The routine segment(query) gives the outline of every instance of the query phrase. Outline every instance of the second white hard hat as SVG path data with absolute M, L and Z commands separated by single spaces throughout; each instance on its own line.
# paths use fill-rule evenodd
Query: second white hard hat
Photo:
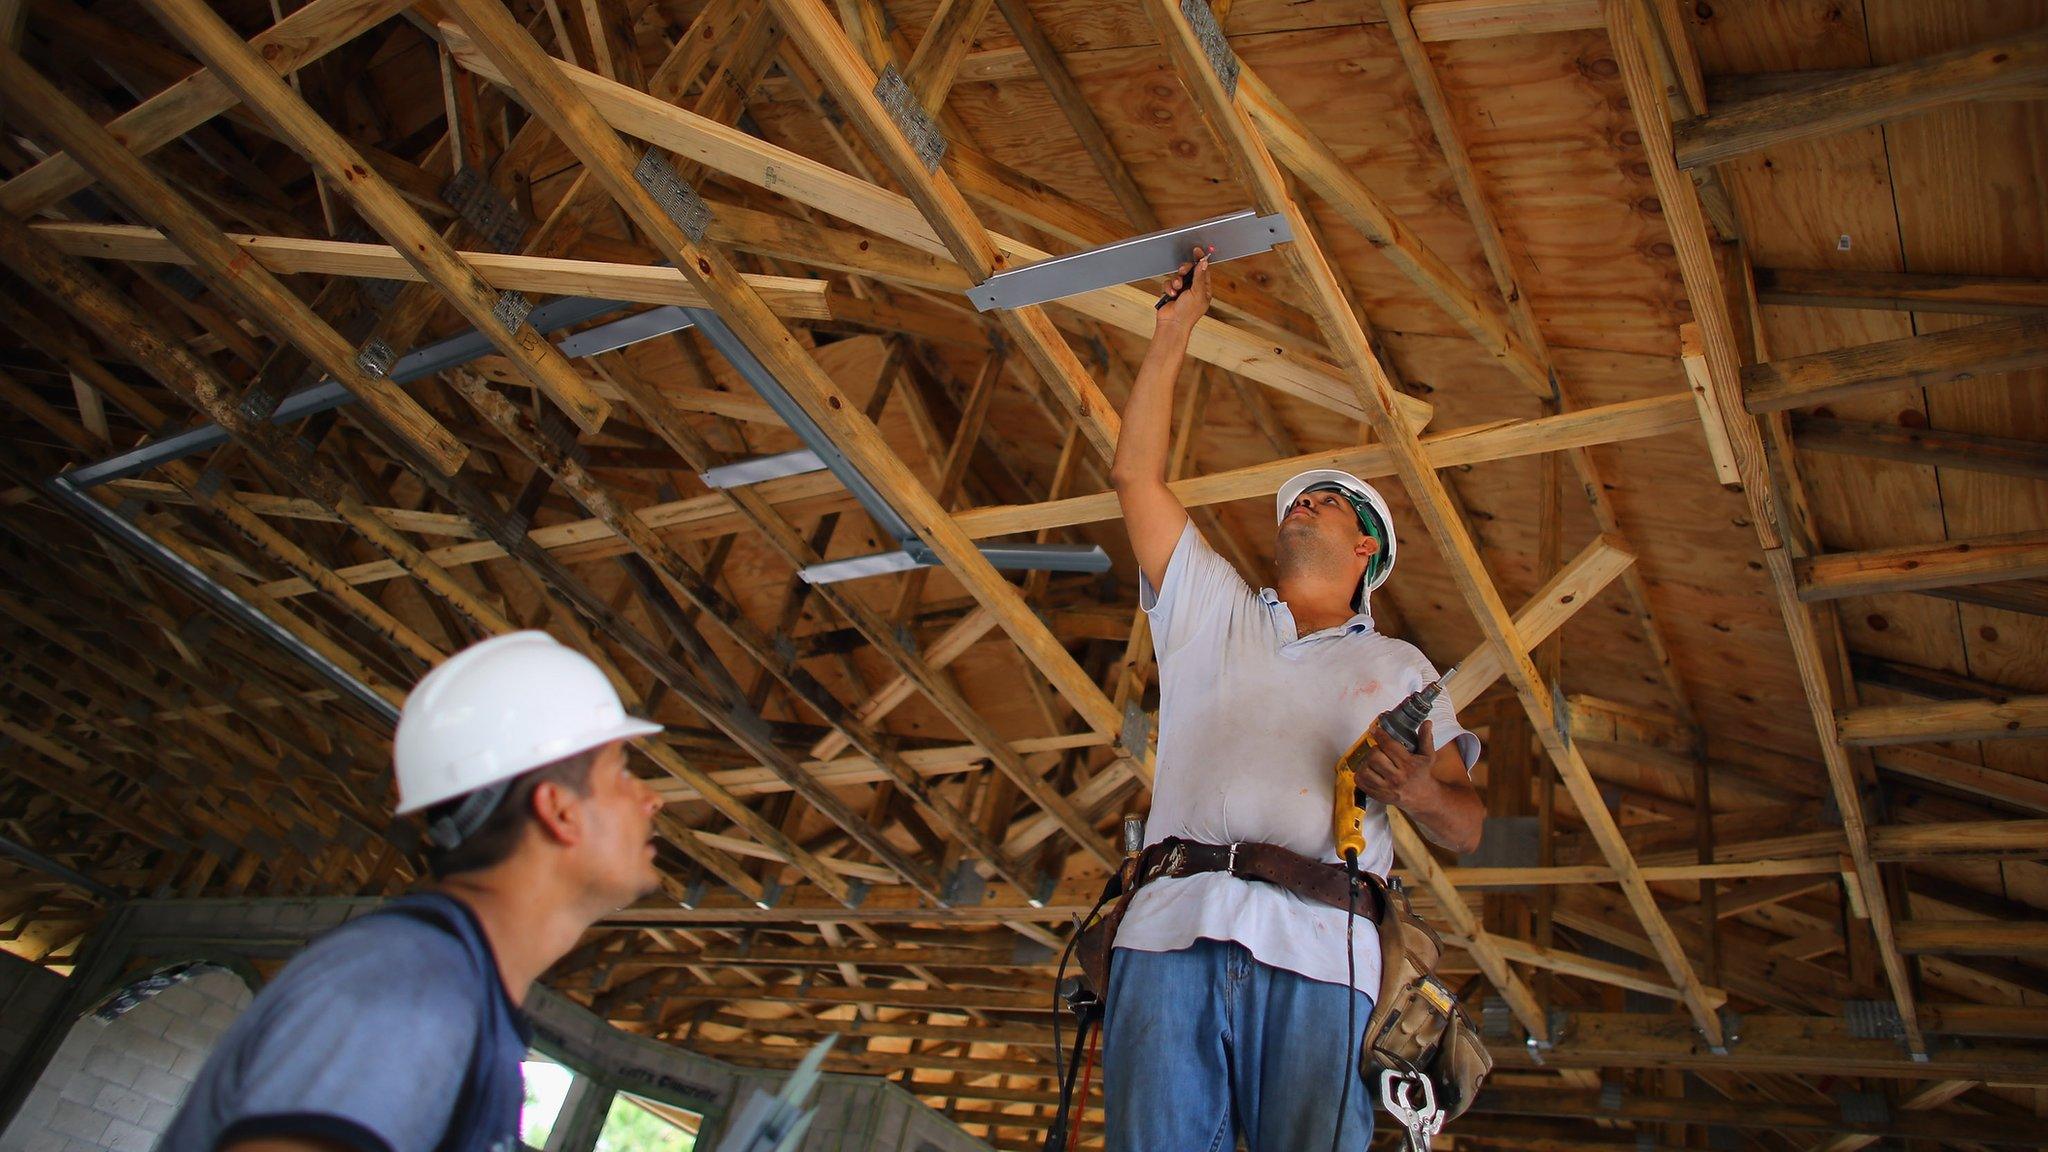
M 1382 532 L 1385 555 L 1384 563 L 1369 567 L 1370 575 L 1366 582 L 1366 592 L 1376 591 L 1390 575 L 1396 559 L 1397 544 L 1391 512 L 1384 500 L 1372 486 L 1350 473 L 1333 469 L 1313 469 L 1298 474 L 1285 481 L 1276 494 L 1276 523 L 1284 521 L 1289 508 L 1302 493 L 1315 486 L 1326 484 L 1337 486 L 1362 498 L 1377 517 Z
M 399 798 L 397 814 L 407 814 L 509 779 L 531 770 L 611 742 L 659 733 L 663 726 L 627 715 L 610 682 L 594 662 L 541 631 L 520 631 L 488 639 L 459 652 L 423 676 L 404 703 L 394 741 L 394 761 Z

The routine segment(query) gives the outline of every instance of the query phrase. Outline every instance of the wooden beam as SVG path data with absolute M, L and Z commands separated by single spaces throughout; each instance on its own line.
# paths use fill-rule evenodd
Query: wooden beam
M 489 285 L 357 150 L 291 89 L 219 15 L 199 0 L 144 0 L 143 6 L 176 35 L 254 111 L 258 113 L 336 189 L 463 316 L 585 432 L 597 431 L 609 414 L 609 404 L 595 394 L 556 349 L 524 320 L 523 301 L 507 299 Z
M 1431 435 L 1422 441 L 1433 467 L 1444 468 L 1535 454 L 1565 446 L 1620 442 L 1686 429 L 1696 418 L 1689 396 L 1675 394 L 1524 421 L 1491 422 Z M 1338 467 L 1368 478 L 1392 474 L 1390 458 L 1384 447 L 1373 446 L 1293 457 L 1175 482 L 1175 493 L 1190 507 L 1270 495 L 1289 476 L 1311 467 Z M 1116 519 L 1121 514 L 1112 492 L 1025 505 L 996 505 L 963 511 L 954 520 L 975 539 Z M 723 496 L 712 494 L 636 508 L 633 515 L 663 535 L 692 540 L 730 533 L 746 523 Z M 462 516 L 389 508 L 368 510 L 400 530 L 468 538 L 464 542 L 427 551 L 428 558 L 448 568 L 478 563 L 506 555 L 497 541 L 475 538 L 478 529 Z M 787 516 L 812 515 L 853 507 L 851 499 L 829 474 L 786 478 L 755 486 L 763 497 Z M 531 529 L 527 537 L 534 545 L 578 558 L 617 554 L 627 547 L 603 521 L 593 518 Z M 251 492 L 243 496 L 250 509 L 267 516 L 334 521 L 335 515 L 312 502 Z M 136 498 L 175 504 L 187 500 L 174 486 L 129 479 L 111 487 Z M 336 569 L 350 583 L 370 583 L 405 575 L 404 570 L 387 560 Z M 289 597 L 313 591 L 300 580 L 284 580 L 264 586 L 272 596 Z M 687 389 L 676 406 L 693 406 Z
M 2013 807 L 2048 814 L 2048 781 L 1991 768 L 1924 749 L 1893 745 L 1878 751 L 1874 758 L 1878 767 L 1886 773 L 1926 782 Z
M 1899 922 L 1894 926 L 1899 947 L 1908 954 L 1933 954 L 1953 956 L 2048 957 L 2048 921 L 2021 922 L 1976 920 L 1933 920 L 1915 919 Z
M 1130 223 L 1140 232 L 1156 231 L 1162 224 L 1113 145 L 1090 104 L 1054 46 L 1039 25 L 1026 0 L 994 0 L 1019 43 L 1019 47 L 1064 114 Z
M 1722 285 L 1715 245 L 1693 182 L 1676 166 L 1671 141 L 1671 114 L 1664 87 L 1650 60 L 1664 53 L 1642 0 L 1603 0 L 1606 22 L 1636 122 L 1643 136 L 1643 151 L 1665 215 L 1707 366 L 1707 384 L 1714 392 L 1741 480 L 1752 523 L 1764 549 L 1778 547 L 1783 540 L 1761 434 L 1754 421 L 1743 419 L 1743 359 Z
M 1727 488 L 1739 488 L 1743 479 L 1728 436 L 1727 417 L 1720 411 L 1717 392 L 1712 388 L 1697 324 L 1688 323 L 1680 326 L 1681 357 L 1690 388 L 1699 407 L 1701 422 L 1717 481 Z
M 1922 594 L 1963 603 L 1974 604 L 2032 616 L 2048 616 L 2048 580 L 2016 580 L 1994 584 L 1948 587 L 1927 590 Z
M 1532 648 L 1553 634 L 1635 561 L 1635 555 L 1618 538 L 1603 536 L 1594 539 L 1550 580 L 1513 617 L 1517 634 Z M 1467 708 L 1505 673 L 1502 659 L 1493 645 L 1482 642 L 1457 662 L 1458 674 L 1451 682 L 1450 696 L 1456 708 Z
M 850 223 L 940 256 L 952 254 L 910 197 L 891 192 L 839 170 L 558 61 L 558 68 L 617 130 Z M 1206 317 L 1197 324 L 1189 349 L 1191 355 L 1356 420 L 1364 411 L 1336 368 L 1291 349 L 1276 354 L 1264 335 Z M 1062 299 L 1057 306 L 1146 338 L 1152 333 L 1154 296 L 1133 286 L 1118 286 Z M 442 25 L 445 42 L 462 65 L 494 81 L 502 79 L 493 63 L 477 51 L 460 29 Z M 1047 258 L 1049 253 L 1002 235 L 988 234 L 1004 266 L 1015 266 Z M 1404 395 L 1399 404 L 1412 424 L 1427 424 L 1429 404 Z
M 1965 700 L 1866 706 L 1844 710 L 1838 717 L 1837 729 L 1842 740 L 1853 747 L 1903 743 L 1928 743 L 1978 739 L 2008 739 L 2048 734 L 2048 696 L 2024 696 L 2001 700 Z
M 942 0 L 904 70 L 902 77 L 928 116 L 937 116 L 952 86 L 961 62 L 976 41 L 976 36 L 988 12 L 991 0 Z
M 1643 0 L 1603 0 L 1604 19 L 1672 239 L 1705 354 L 1709 387 L 1715 391 L 1772 588 L 1787 629 L 1849 848 L 1858 893 L 1869 918 L 1910 1052 L 1923 1055 L 1927 1048 L 1915 1017 L 1912 974 L 1889 936 L 1891 909 L 1868 848 L 1863 795 L 1858 784 L 1864 775 L 1835 731 L 1834 696 L 1828 671 L 1842 660 L 1837 632 L 1821 633 L 1808 605 L 1798 600 L 1786 532 L 1796 546 L 1802 541 L 1800 519 L 1786 525 L 1757 421 L 1743 418 L 1744 350 L 1738 343 L 1716 252 L 1697 188 L 1676 165 L 1667 90 L 1650 61 L 1667 51 Z M 1802 506 L 1803 492 L 1795 482 L 1789 488 L 1794 512 Z
M 253 39 L 252 46 L 278 75 L 288 75 L 318 60 L 405 8 L 403 0 L 313 0 Z M 237 105 L 237 96 L 214 73 L 202 68 L 115 118 L 106 127 L 133 153 L 145 156 Z M 93 178 L 71 157 L 57 152 L 0 186 L 0 209 L 22 216 L 34 214 L 89 186 Z
M 1762 304 L 1810 307 L 1988 315 L 2019 315 L 2048 310 L 2048 279 L 1811 269 L 1768 268 L 1755 270 L 1758 296 Z
M 1681 990 L 1655 978 L 1657 974 L 1538 945 L 1498 933 L 1489 933 L 1488 940 L 1509 961 L 1591 981 L 1676 1001 L 1683 1001 Z M 1725 1003 L 1728 995 L 1724 989 L 1705 988 L 1708 998 L 1717 1008 Z M 1444 941 L 1452 946 L 1469 949 L 1475 942 L 1462 936 L 1446 935 Z
M 1857 596 L 2048 576 L 2048 532 L 2025 533 L 1851 552 L 1822 554 L 1802 560 L 1795 565 L 1800 600 L 1811 602 Z
M 1240 64 L 1239 87 L 1244 108 L 1272 153 L 1360 233 L 1525 387 L 1546 398 L 1554 394 L 1549 372 L 1525 342 L 1489 304 L 1483 301 L 1312 131 L 1293 115 L 1247 66 Z M 1297 245 L 1305 233 L 1297 231 Z
M 1539 35 L 1601 27 L 1599 0 L 1427 0 L 1415 4 L 1408 14 L 1419 38 L 1427 42 Z
M 1481 424 L 1429 436 L 1419 441 L 1432 469 L 1558 450 L 1569 447 L 1666 434 L 1688 428 L 1697 418 L 1689 394 L 1674 394 L 1530 420 Z M 1306 454 L 1172 482 L 1173 492 L 1188 508 L 1271 495 L 1288 477 L 1308 468 L 1340 468 L 1369 479 L 1396 474 L 1395 457 L 1387 445 L 1377 444 Z M 1105 492 L 1030 505 L 985 507 L 962 512 L 957 519 L 965 530 L 979 537 L 1104 521 L 1121 517 L 1114 493 Z
M 1647 883 L 1700 882 L 1767 877 L 1835 874 L 1840 868 L 1839 851 L 1826 855 L 1783 857 L 1768 855 L 1752 860 L 1734 860 L 1705 864 L 1642 864 L 1640 870 Z M 1457 867 L 1444 869 L 1447 879 L 1460 889 L 1536 886 L 1563 886 L 1614 883 L 1619 875 L 1615 869 L 1602 865 L 1564 865 L 1545 867 Z M 1839 839 L 1832 846 L 1839 848 Z
M 1970 326 L 1746 366 L 1741 371 L 1744 404 L 1754 414 L 1815 405 L 1879 391 L 1937 386 L 2048 365 L 2048 314 L 2037 313 L 2004 318 Z
M 844 987 L 815 984 L 773 984 L 761 987 L 721 984 L 679 986 L 664 993 L 670 1001 L 711 1000 L 722 1004 L 741 999 L 759 1002 L 841 1005 L 866 1004 L 946 1012 L 991 1011 L 1051 1013 L 1059 1006 L 1049 987 L 1012 991 L 959 988 L 899 988 L 876 982 L 863 987 Z
M 1683 169 L 1710 166 L 1762 149 L 1871 126 L 2010 87 L 2048 83 L 2048 30 L 2036 30 L 2013 37 L 1965 47 L 1921 60 L 1870 69 L 1804 89 L 1758 98 L 1674 126 L 1677 161 Z
M 2048 480 L 2048 444 L 2036 441 L 1919 427 L 1850 421 L 1799 414 L 1791 418 L 1797 444 L 1802 449 L 2032 479 Z
M 202 281 L 280 338 L 294 343 L 331 378 L 341 383 L 366 409 L 443 474 L 453 474 L 467 456 L 468 448 L 397 385 L 358 366 L 354 349 L 301 299 L 260 266 L 252 265 L 207 217 L 111 136 L 11 49 L 0 45 L 0 95 L 48 133 L 107 188 L 141 217 L 155 221 L 188 256 Z
M 1849 1133 L 1947 1144 L 1959 1139 L 1994 1145 L 2040 1146 L 2038 1125 L 2029 1117 L 1956 1116 L 1901 1111 L 1882 1123 L 1850 1121 L 1833 1100 L 1817 1105 L 1780 1102 L 1768 1099 L 1717 1099 L 1663 1098 L 1626 1093 L 1614 1101 L 1597 1092 L 1520 1088 L 1485 1088 L 1471 1106 L 1472 1113 L 1580 1119 L 1612 1119 L 1639 1125 L 1678 1124 L 1817 1133 Z
M 1878 826 L 1871 829 L 1872 851 L 1879 860 L 1994 859 L 2048 859 L 2048 819 L 2040 820 L 1986 821 Z
M 704 307 L 708 301 L 679 271 L 661 266 L 465 250 L 457 252 L 491 287 L 537 294 L 593 296 L 641 303 Z M 279 275 L 314 274 L 425 283 L 420 270 L 390 245 L 230 233 L 225 238 L 253 260 L 255 268 Z M 64 253 L 88 258 L 193 265 L 194 258 L 154 229 L 133 226 L 66 222 L 38 222 L 31 227 Z M 827 282 L 818 279 L 750 274 L 746 278 L 778 314 L 791 319 L 830 320 Z

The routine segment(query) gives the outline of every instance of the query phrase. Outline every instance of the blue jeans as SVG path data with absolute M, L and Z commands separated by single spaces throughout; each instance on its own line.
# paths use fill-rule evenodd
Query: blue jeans
M 1371 1094 L 1358 1071 L 1359 1044 L 1372 1008 L 1372 996 L 1258 963 L 1240 943 L 1204 939 L 1183 950 L 1161 953 L 1116 949 L 1106 1004 L 1101 1055 L 1108 1152 L 1230 1152 L 1240 1134 L 1250 1152 L 1322 1152 L 1330 1147 L 1346 1077 L 1351 1083 L 1339 1148 L 1363 1151 L 1369 1143 L 1373 1124 Z M 1345 1038 L 1347 999 L 1355 1004 L 1351 1035 Z

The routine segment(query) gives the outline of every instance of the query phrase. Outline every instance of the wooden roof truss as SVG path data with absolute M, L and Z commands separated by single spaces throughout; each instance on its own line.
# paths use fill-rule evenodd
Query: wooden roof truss
M 675 725 L 643 751 L 663 796 L 664 893 L 603 923 L 551 978 L 617 1024 L 741 1061 L 788 1063 L 822 1034 L 851 1038 L 831 1066 L 900 1077 L 1000 1148 L 1034 1147 L 1055 1099 L 1051 963 L 1115 856 L 1110 832 L 1151 783 L 1149 635 L 1129 596 L 1081 579 L 999 574 L 976 540 L 1115 539 L 1105 475 L 1151 294 L 1131 285 L 980 317 L 959 295 L 1001 269 L 1158 227 L 1168 217 L 1107 107 L 1025 0 L 692 3 L 315 0 L 287 14 L 197 0 L 0 5 L 0 329 L 0 395 L 12 437 L 0 498 L 0 812 L 20 868 L 0 872 L 0 934 L 37 962 L 64 963 L 107 894 L 385 893 L 417 880 L 416 834 L 388 819 L 385 723 L 277 648 L 215 620 L 183 585 L 58 514 L 41 480 L 202 418 L 230 442 L 88 493 L 389 703 L 456 647 L 516 628 L 543 627 L 597 659 L 631 706 Z M 2033 868 L 2048 840 L 2048 772 L 1967 759 L 1955 742 L 2048 735 L 2048 699 L 1857 645 L 1840 605 L 1894 595 L 2039 621 L 2048 526 L 1922 543 L 1829 548 L 1814 455 L 2047 480 L 2039 439 L 1930 427 L 1908 432 L 1816 406 L 2048 367 L 2048 290 L 2041 279 L 1753 268 L 1742 222 L 1756 195 L 1741 157 L 1979 101 L 2038 101 L 2048 70 L 2041 28 L 1901 63 L 1811 76 L 1702 74 L 1695 22 L 1667 0 L 1381 0 L 1370 9 L 1472 246 L 1463 271 L 1432 221 L 1281 94 L 1299 83 L 1239 56 L 1232 4 L 1135 0 L 1127 17 L 1152 31 L 1153 99 L 1193 110 L 1227 171 L 1209 195 L 1288 217 L 1296 238 L 1268 264 L 1219 267 L 1216 308 L 1197 328 L 1174 441 L 1173 482 L 1208 537 L 1247 572 L 1263 554 L 1225 509 L 1312 465 L 1395 479 L 1469 620 L 1457 703 L 1489 738 L 1488 811 L 1541 829 L 1535 866 L 1458 865 L 1392 814 L 1399 868 L 1462 957 L 1452 965 L 1501 1056 L 1496 1086 L 1455 1135 L 1476 1148 L 1700 1147 L 1710 1129 L 1752 1146 L 1849 1150 L 1882 1138 L 2038 1145 L 2013 1086 L 2048 1087 L 2048 947 L 2037 880 L 1987 888 L 1971 868 Z M 1574 35 L 1602 44 L 1690 317 L 1664 388 L 1616 394 L 1585 351 L 1547 339 L 1537 272 L 1438 43 Z M 1800 697 L 1792 711 L 1723 738 L 1728 689 L 1687 671 L 1691 627 L 1651 576 L 1624 446 L 1696 435 L 1727 488 Z M 780 420 L 689 334 L 573 363 L 528 322 L 529 296 L 569 294 L 712 310 L 941 561 L 888 582 L 807 584 L 793 573 L 872 543 L 859 505 L 824 473 L 710 491 L 685 477 L 789 442 Z M 1375 326 L 1346 255 L 1362 236 L 1463 359 L 1532 416 L 1433 426 L 1458 397 L 1420 383 L 1415 335 Z M 1041 85 L 1100 194 L 1073 197 L 1013 166 L 960 85 Z M 1993 317 L 1777 358 L 1766 345 L 1765 306 Z M 1611 584 L 1637 700 L 1567 691 L 1561 629 Z M 1531 564 L 1490 543 L 1496 492 L 1472 471 L 1530 460 Z M 487 356 L 401 387 L 379 363 L 452 328 L 483 335 Z M 291 426 L 269 420 L 282 396 L 324 376 L 355 402 Z M 1386 629 L 1407 635 L 1425 596 L 1395 589 L 1374 604 Z M 1242 439 L 1199 460 L 1221 404 L 1241 414 Z M 946 150 L 882 95 L 903 83 Z M 397 109 L 368 92 L 373 72 L 428 107 Z M 141 11 L 178 45 L 123 24 Z

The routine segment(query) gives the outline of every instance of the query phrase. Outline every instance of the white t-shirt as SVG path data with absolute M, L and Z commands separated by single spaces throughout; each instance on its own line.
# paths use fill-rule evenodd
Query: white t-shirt
M 1377 716 L 1437 677 L 1434 667 L 1412 644 L 1376 633 L 1369 613 L 1359 613 L 1342 625 L 1298 638 L 1291 610 L 1271 589 L 1252 590 L 1189 523 L 1182 533 L 1157 593 L 1141 579 L 1141 606 L 1148 612 L 1162 678 L 1154 798 L 1147 822 L 1147 844 L 1173 836 L 1209 843 L 1265 842 L 1325 861 L 1337 862 L 1332 825 L 1334 770 L 1338 759 Z M 1134 897 L 1115 939 L 1116 947 L 1158 952 L 1179 950 L 1203 938 L 1238 941 L 1261 963 L 1341 986 L 1346 980 L 1344 911 L 1303 899 L 1277 886 L 1217 872 L 1151 882 Z M 1384 806 L 1372 801 L 1365 806 L 1363 869 L 1386 876 L 1393 859 Z M 1479 741 L 1459 724 L 1447 694 L 1431 711 L 1436 745 L 1456 740 L 1468 771 L 1479 757 Z M 1377 995 L 1380 970 L 1378 938 L 1369 922 L 1361 921 L 1354 936 L 1357 988 Z

